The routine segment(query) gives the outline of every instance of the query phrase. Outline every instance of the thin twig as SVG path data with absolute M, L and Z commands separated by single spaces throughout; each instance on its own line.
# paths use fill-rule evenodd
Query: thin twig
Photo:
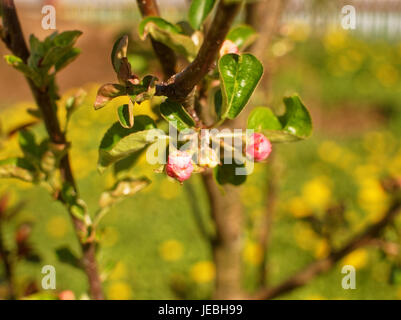
M 213 69 L 218 52 L 230 28 L 232 23 L 238 12 L 242 4 L 239 1 L 226 3 L 225 1 L 221 0 L 218 5 L 215 15 L 210 28 L 200 49 L 194 61 L 190 64 L 181 72 L 173 76 L 168 83 L 161 84 L 156 86 L 156 95 L 162 96 L 166 96 L 173 100 L 180 101 L 185 101 L 185 100 L 199 82 L 205 77 L 207 73 Z
M 401 201 L 397 198 L 382 219 L 368 228 L 359 235 L 354 238 L 347 244 L 340 249 L 331 253 L 327 258 L 316 261 L 312 263 L 308 266 L 280 284 L 274 287 L 262 289 L 251 297 L 253 299 L 272 299 L 287 293 L 308 283 L 318 275 L 327 271 L 337 262 L 350 253 L 359 248 L 370 244 L 372 240 L 378 237 L 383 229 L 392 222 L 401 209 Z

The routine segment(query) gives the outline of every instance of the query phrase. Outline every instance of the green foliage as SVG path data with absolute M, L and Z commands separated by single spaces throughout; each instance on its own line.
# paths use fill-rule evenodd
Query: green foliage
M 188 15 L 188 18 L 191 25 L 193 29 L 198 30 L 200 29 L 204 21 L 212 10 L 214 6 L 215 2 L 215 0 L 192 0 Z
M 195 126 L 194 120 L 191 117 L 180 104 L 169 100 L 167 100 L 160 105 L 160 112 L 162 116 L 165 120 L 169 122 L 180 131 L 182 130 L 191 128 Z
M 100 198 L 99 204 L 101 209 L 110 207 L 123 200 L 126 198 L 134 195 L 150 184 L 150 180 L 144 177 L 142 178 L 135 178 L 127 177 L 117 181 L 112 188 L 103 192 Z
M 106 168 L 106 167 L 117 161 L 122 159 L 144 148 L 155 141 L 160 135 L 153 120 L 147 116 L 142 115 L 135 117 L 134 126 L 129 129 L 123 129 L 118 122 L 113 124 L 106 133 L 103 138 L 100 145 L 99 150 L 98 171 L 103 172 Z
M 235 54 L 227 54 L 220 58 L 218 65 L 221 83 L 221 88 L 223 95 L 223 106 L 222 119 L 233 119 L 239 115 L 248 102 L 260 79 L 263 73 L 263 66 L 252 54 L 243 54 L 239 55 Z
M 127 128 L 132 128 L 134 124 L 134 117 L 133 112 L 134 106 L 132 102 L 130 100 L 129 104 L 125 104 L 118 107 L 118 114 L 120 123 L 122 127 Z
M 238 186 L 242 184 L 246 181 L 247 176 L 245 175 L 239 175 L 238 173 L 238 169 L 240 169 L 245 170 L 245 166 L 242 164 L 236 164 L 235 162 L 231 164 L 224 164 L 220 166 L 215 167 L 213 172 L 215 180 L 219 185 L 232 184 L 230 185 Z
M 117 84 L 104 84 L 98 91 L 96 99 L 94 106 L 95 110 L 97 110 L 104 107 L 109 102 L 115 98 L 121 96 L 126 95 L 126 89 L 123 85 Z
M 283 100 L 286 107 L 286 111 L 284 115 L 278 117 L 268 108 L 263 107 L 255 108 L 251 113 L 248 119 L 248 129 L 252 129 L 256 131 L 261 131 L 267 138 L 273 142 L 288 142 L 300 140 L 308 138 L 312 132 L 312 123 L 310 115 L 298 96 L 293 96 L 291 97 L 287 97 Z
M 173 50 L 187 58 L 187 59 L 192 60 L 196 55 L 200 47 L 200 43 L 196 43 L 188 36 L 184 34 L 179 26 L 172 24 L 161 18 L 155 17 L 145 17 L 141 22 L 139 26 L 139 34 L 142 40 L 146 39 L 147 35 L 150 35 L 154 39 L 164 44 L 169 47 Z
M 233 42 L 240 50 L 246 48 L 250 45 L 255 41 L 257 37 L 257 33 L 256 32 L 251 26 L 245 25 L 239 25 L 230 30 L 226 38 L 227 39 Z
M 113 47 L 111 55 L 111 59 L 113 67 L 116 73 L 119 73 L 120 68 L 122 59 L 127 57 L 128 41 L 128 36 L 124 35 L 116 41 Z

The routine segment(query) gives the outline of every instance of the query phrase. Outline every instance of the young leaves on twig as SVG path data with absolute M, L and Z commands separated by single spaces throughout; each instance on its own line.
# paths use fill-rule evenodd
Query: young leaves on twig
M 251 113 L 248 119 L 248 129 L 252 129 L 256 131 L 261 131 L 271 142 L 288 142 L 300 140 L 308 138 L 312 132 L 312 123 L 310 115 L 307 109 L 298 96 L 294 95 L 294 96 L 284 98 L 283 100 L 286 107 L 286 111 L 284 115 L 278 117 L 273 113 L 271 109 L 264 107 L 255 108 Z

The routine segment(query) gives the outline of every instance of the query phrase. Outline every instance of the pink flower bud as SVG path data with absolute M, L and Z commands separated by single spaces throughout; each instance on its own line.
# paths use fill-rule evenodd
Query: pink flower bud
M 58 295 L 59 299 L 62 300 L 76 300 L 74 292 L 70 290 L 65 290 L 61 292 Z
M 166 170 L 167 175 L 176 179 L 181 182 L 185 180 L 189 179 L 194 169 L 192 162 L 192 156 L 188 152 L 176 150 L 169 154 L 167 163 Z
M 239 51 L 238 47 L 235 44 L 235 43 L 230 40 L 225 40 L 222 45 L 221 49 L 220 50 L 220 56 L 222 56 L 226 54 L 233 53 L 238 53 Z
M 272 150 L 272 146 L 270 141 L 262 134 L 258 133 L 255 133 L 251 135 L 250 139 L 249 144 L 246 149 L 246 152 L 247 156 L 253 159 L 257 162 L 263 161 L 263 160 L 267 159 L 270 154 Z

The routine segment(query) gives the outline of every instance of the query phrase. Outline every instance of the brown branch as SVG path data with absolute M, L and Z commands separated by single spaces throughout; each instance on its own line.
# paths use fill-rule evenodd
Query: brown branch
M 156 95 L 165 96 L 177 101 L 185 101 L 186 97 L 190 94 L 195 87 L 213 67 L 220 48 L 241 6 L 239 1 L 226 3 L 225 1 L 221 0 L 218 5 L 215 15 L 208 32 L 195 60 L 190 64 L 181 72 L 177 74 L 167 83 L 156 86 Z
M 401 209 L 401 202 L 398 198 L 391 206 L 383 218 L 379 221 L 368 228 L 362 233 L 354 238 L 341 249 L 333 252 L 326 258 L 314 262 L 282 283 L 274 287 L 261 290 L 251 297 L 253 299 L 272 299 L 289 292 L 306 284 L 320 274 L 327 271 L 336 263 L 348 254 L 359 248 L 370 244 L 372 240 L 378 237 L 383 229 L 392 222 Z
M 174 51 L 167 46 L 155 40 L 151 36 L 151 43 L 154 51 L 162 67 L 165 78 L 165 80 L 169 78 L 175 74 L 177 61 Z M 143 17 L 150 16 L 159 16 L 159 10 L 157 5 L 156 0 L 137 0 L 138 7 Z
M 20 58 L 26 63 L 29 57 L 30 53 L 24 38 L 13 0 L 2 0 L 3 22 L 2 39 L 11 52 Z M 55 144 L 66 145 L 67 141 L 65 136 L 61 129 L 55 110 L 55 103 L 49 95 L 47 88 L 37 88 L 29 78 L 26 78 L 27 81 L 37 104 L 40 109 L 50 140 Z M 83 255 L 82 259 L 84 270 L 88 277 L 91 296 L 94 299 L 103 299 L 103 294 L 101 288 L 101 281 L 98 272 L 94 253 L 95 249 L 95 242 L 85 243 L 81 235 L 86 235 L 88 231 L 85 225 L 82 221 L 71 215 L 71 218 L 78 238 L 81 244 Z M 72 186 L 78 195 L 78 191 L 71 167 L 68 153 L 61 159 L 59 167 L 62 180 Z M 63 198 L 59 197 L 60 202 L 64 202 Z

